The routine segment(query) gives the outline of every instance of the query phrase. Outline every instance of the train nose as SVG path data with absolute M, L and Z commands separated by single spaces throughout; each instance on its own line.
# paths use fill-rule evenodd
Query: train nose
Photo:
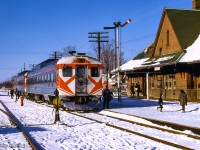
M 83 83 L 84 82 L 84 78 L 83 77 L 79 77 L 78 79 L 79 83 Z

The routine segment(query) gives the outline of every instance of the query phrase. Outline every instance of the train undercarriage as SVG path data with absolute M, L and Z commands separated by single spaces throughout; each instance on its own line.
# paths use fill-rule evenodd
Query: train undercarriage
M 93 110 L 95 108 L 99 105 L 101 100 L 101 96 L 74 96 L 72 97 L 64 97 L 60 98 L 60 105 L 58 106 L 65 108 L 63 109 L 72 110 Z M 40 103 L 45 102 L 49 104 L 53 104 L 53 100 L 57 99 L 55 98 L 57 97 L 49 95 L 48 94 L 48 99 L 46 98 L 47 96 L 45 96 L 41 94 L 39 94 L 27 93 L 26 96 L 27 99 L 33 101 Z

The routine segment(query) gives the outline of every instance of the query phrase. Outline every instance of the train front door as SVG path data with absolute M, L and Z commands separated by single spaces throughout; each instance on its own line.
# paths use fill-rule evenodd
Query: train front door
M 81 95 L 79 96 L 87 94 L 87 67 L 85 66 L 77 66 L 76 69 L 76 78 L 75 82 L 76 86 L 74 87 L 76 87 L 75 92 L 76 90 L 76 95 Z

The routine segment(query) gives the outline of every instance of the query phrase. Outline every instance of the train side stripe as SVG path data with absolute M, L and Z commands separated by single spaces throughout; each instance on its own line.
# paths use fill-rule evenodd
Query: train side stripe
M 60 76 L 58 76 L 58 87 L 63 90 L 66 91 L 71 94 L 74 95 L 74 94 L 68 86 L 70 82 L 71 83 L 74 79 L 75 81 L 75 74 L 74 76 L 70 78 L 70 79 L 65 82 L 64 82 Z
M 102 90 L 102 78 L 99 78 L 101 79 L 97 82 L 90 76 L 88 74 L 88 79 L 96 86 L 91 90 L 90 94 L 94 93 L 95 92 L 100 90 L 101 88 Z

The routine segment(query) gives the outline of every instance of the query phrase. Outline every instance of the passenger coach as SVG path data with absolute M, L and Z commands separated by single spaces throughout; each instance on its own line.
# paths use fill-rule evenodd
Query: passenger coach
M 99 102 L 102 94 L 102 63 L 97 60 L 97 59 L 87 56 L 83 53 L 79 53 L 75 56 L 69 56 L 63 57 L 59 59 L 49 59 L 41 63 L 36 66 L 29 72 L 24 74 L 24 84 L 23 89 L 21 84 L 16 83 L 15 87 L 24 92 L 25 92 L 28 99 L 39 101 L 39 100 L 51 102 L 55 97 L 54 92 L 57 88 L 59 92 L 59 98 L 64 105 L 68 107 L 67 103 L 71 105 L 76 109 L 74 105 L 79 104 L 87 104 L 94 100 Z M 19 76 L 15 78 L 19 78 Z

